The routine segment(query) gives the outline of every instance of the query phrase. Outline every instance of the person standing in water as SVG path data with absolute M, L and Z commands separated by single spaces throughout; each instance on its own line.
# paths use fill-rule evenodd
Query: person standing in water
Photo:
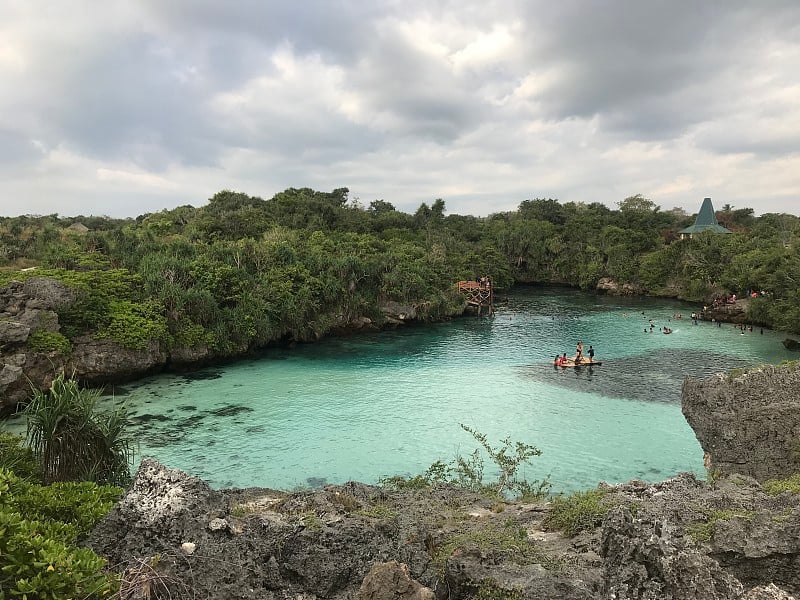
M 595 352 L 592 345 L 590 345 L 588 350 L 589 362 L 594 362 L 594 358 Z

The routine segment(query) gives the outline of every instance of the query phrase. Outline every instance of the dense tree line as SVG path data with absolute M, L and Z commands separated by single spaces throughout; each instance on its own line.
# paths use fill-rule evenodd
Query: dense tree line
M 49 273 L 79 290 L 79 301 L 61 315 L 63 338 L 40 336 L 39 344 L 68 351 L 70 341 L 85 332 L 111 337 L 131 347 L 141 347 L 154 338 L 174 347 L 209 346 L 222 355 L 238 353 L 280 339 L 312 340 L 358 316 L 378 317 L 381 301 L 393 300 L 414 305 L 423 318 L 437 319 L 453 312 L 460 302 L 453 283 L 488 273 L 500 289 L 519 283 L 557 283 L 593 289 L 602 277 L 633 284 L 647 293 L 703 301 L 728 292 L 765 291 L 751 306 L 753 321 L 800 333 L 800 220 L 794 215 L 771 214 L 755 217 L 752 210 L 725 206 L 716 215 L 734 234 L 703 234 L 681 241 L 677 232 L 694 221 L 680 210 L 664 211 L 640 194 L 621 201 L 615 211 L 600 203 L 561 203 L 552 199 L 525 200 L 516 210 L 482 218 L 446 213 L 444 200 L 421 204 L 413 215 L 399 211 L 389 202 L 377 199 L 366 206 L 350 199 L 346 188 L 325 192 L 303 189 L 288 189 L 268 200 L 229 191 L 218 192 L 202 207 L 185 206 L 124 220 L 95 217 L 24 216 L 0 219 L 0 281 Z

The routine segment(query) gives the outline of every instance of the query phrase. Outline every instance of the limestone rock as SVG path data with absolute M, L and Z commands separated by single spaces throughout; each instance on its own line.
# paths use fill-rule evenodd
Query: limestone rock
M 642 295 L 646 291 L 640 286 L 628 282 L 621 284 L 615 279 L 608 277 L 604 277 L 599 280 L 596 286 L 596 292 L 603 293 L 610 295 L 625 296 Z
M 795 597 L 782 590 L 773 584 L 769 584 L 768 586 L 759 586 L 750 590 L 743 596 L 741 600 L 795 600 Z
M 211 357 L 211 351 L 207 346 L 203 345 L 193 347 L 179 347 L 171 349 L 169 356 L 169 362 L 173 365 L 185 365 L 201 363 Z
M 403 324 L 407 322 L 412 321 L 417 318 L 417 312 L 413 305 L 403 304 L 393 301 L 385 301 L 380 307 L 386 324 L 395 325 Z
M 29 299 L 26 304 L 29 309 L 53 310 L 67 306 L 76 300 L 77 295 L 75 291 L 56 279 L 41 277 L 27 279 L 21 286 L 21 293 Z
M 145 349 L 141 350 L 128 349 L 109 339 L 98 339 L 88 336 L 81 336 L 74 341 L 73 350 L 67 362 L 66 371 L 74 374 L 81 379 L 99 383 L 124 379 L 137 375 L 142 375 L 161 367 L 166 361 L 166 354 L 161 348 L 158 340 L 151 340 Z
M 31 330 L 30 326 L 16 321 L 0 321 L 0 346 L 3 346 L 13 344 L 20 344 L 25 342 L 30 334 Z
M 422 585 L 411 577 L 408 566 L 394 561 L 374 565 L 364 579 L 360 589 L 355 596 L 356 600 L 435 600 L 435 595 L 431 589 Z
M 740 473 L 762 481 L 773 478 L 786 478 L 800 470 L 800 458 L 796 446 L 800 428 L 800 364 L 761 367 L 747 372 L 716 375 L 703 380 L 687 379 L 684 383 L 682 393 L 682 411 L 707 456 L 710 471 L 725 474 Z
M 603 525 L 602 554 L 605 559 L 605 596 L 619 600 L 728 600 L 739 597 L 743 590 L 742 584 L 721 568 L 717 562 L 685 544 L 683 536 L 675 535 L 668 522 L 648 517 L 637 519 L 627 508 L 618 508 L 610 514 Z

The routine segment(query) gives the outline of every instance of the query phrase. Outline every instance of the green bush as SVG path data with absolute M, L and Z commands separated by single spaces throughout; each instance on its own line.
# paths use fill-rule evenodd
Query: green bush
M 112 301 L 109 305 L 110 322 L 98 333 L 98 337 L 110 338 L 124 347 L 135 350 L 144 350 L 152 340 L 158 340 L 166 342 L 169 340 L 169 332 L 166 318 L 162 315 L 163 307 L 153 300 L 143 303 L 136 303 L 128 301 Z
M 112 505 L 104 499 L 112 490 L 93 486 L 98 498 L 92 499 L 93 491 L 88 486 L 73 494 L 67 489 L 44 491 L 48 488 L 24 482 L 9 471 L 0 468 L 0 591 L 0 598 L 6 593 L 9 598 L 64 600 L 71 598 L 98 599 L 106 597 L 117 589 L 118 583 L 113 575 L 105 573 L 106 561 L 90 550 L 75 546 L 79 531 L 88 531 Z M 52 516 L 56 514 L 79 517 L 78 524 L 66 523 Z M 47 501 L 56 499 L 58 505 L 47 507 Z M 90 508 L 82 507 L 88 501 Z
M 568 496 L 558 496 L 552 499 L 550 510 L 544 521 L 545 526 L 553 529 L 560 530 L 567 536 L 572 537 L 583 531 L 593 529 L 600 525 L 611 507 L 604 499 L 607 492 L 598 489 L 576 492 Z
M 47 486 L 28 484 L 14 486 L 13 503 L 20 513 L 24 514 L 27 519 L 43 521 L 61 521 L 70 524 L 78 537 L 88 534 L 94 526 L 112 507 L 122 493 L 122 488 L 95 484 L 90 482 L 58 482 Z
M 63 355 L 67 355 L 72 351 L 72 347 L 68 339 L 60 333 L 56 332 L 51 332 L 44 330 L 38 330 L 31 333 L 27 342 L 29 349 L 35 352 L 57 352 Z

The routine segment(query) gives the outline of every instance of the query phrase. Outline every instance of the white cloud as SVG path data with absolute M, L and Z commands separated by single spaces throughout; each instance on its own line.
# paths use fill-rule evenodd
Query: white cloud
M 735 0 L 676 8 L 673 3 L 587 3 L 508 0 L 469 2 L 378 1 L 370 4 L 313 0 L 301 4 L 200 0 L 43 3 L 37 0 L 0 5 L 0 215 L 40 212 L 134 215 L 188 203 L 198 205 L 223 187 L 267 197 L 287 187 L 307 186 L 325 190 L 346 186 L 365 203 L 381 197 L 408 211 L 441 196 L 451 212 L 485 214 L 515 208 L 524 198 L 541 197 L 609 204 L 639 192 L 666 208 L 678 205 L 693 213 L 703 196 L 757 211 L 798 211 L 800 127 L 800 8 L 792 1 L 775 1 L 763 6 Z

